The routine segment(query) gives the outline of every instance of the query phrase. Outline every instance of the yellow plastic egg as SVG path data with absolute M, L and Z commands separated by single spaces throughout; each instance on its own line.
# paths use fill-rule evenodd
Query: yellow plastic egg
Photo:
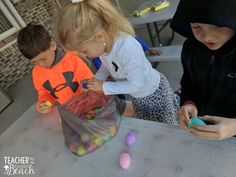
M 81 156 L 87 153 L 86 148 L 85 149 L 84 145 L 80 145 L 77 151 L 77 154 Z
M 94 141 L 94 142 L 97 146 L 101 146 L 103 143 L 103 139 L 101 138 L 96 138 Z
M 116 127 L 111 127 L 110 130 L 110 135 L 113 136 L 116 134 L 116 129 L 117 131 Z

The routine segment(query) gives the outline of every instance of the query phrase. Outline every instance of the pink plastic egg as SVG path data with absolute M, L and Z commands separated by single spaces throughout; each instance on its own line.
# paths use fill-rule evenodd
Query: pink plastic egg
M 128 169 L 130 167 L 131 163 L 131 156 L 127 153 L 122 153 L 120 156 L 119 161 L 121 168 L 126 169 Z
M 137 135 L 135 131 L 131 131 L 131 133 L 130 131 L 126 137 L 126 144 L 130 146 L 136 143 Z

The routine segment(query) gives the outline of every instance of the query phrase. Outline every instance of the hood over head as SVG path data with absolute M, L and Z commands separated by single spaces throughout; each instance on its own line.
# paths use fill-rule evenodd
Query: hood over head
M 171 28 L 176 32 L 183 36 L 188 38 L 193 36 L 192 29 L 191 31 L 190 23 L 202 23 L 209 24 L 236 29 L 236 0 L 180 0 L 180 2 L 171 23 Z

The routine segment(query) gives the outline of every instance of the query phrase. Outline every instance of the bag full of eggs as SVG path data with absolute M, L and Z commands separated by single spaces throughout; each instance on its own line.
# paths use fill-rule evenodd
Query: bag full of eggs
M 121 118 L 120 117 L 121 107 L 118 106 L 118 100 L 116 97 L 104 95 L 102 92 L 98 92 L 90 90 L 86 92 L 74 97 L 64 104 L 58 108 L 60 114 L 63 132 L 65 139 L 65 144 L 75 155 L 82 156 L 91 152 L 95 150 L 116 135 L 119 127 Z

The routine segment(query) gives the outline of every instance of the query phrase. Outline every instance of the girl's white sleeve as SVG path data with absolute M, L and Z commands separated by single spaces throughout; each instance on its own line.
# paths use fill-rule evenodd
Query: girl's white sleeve
M 141 46 L 137 41 L 129 40 L 125 42 L 125 43 L 120 49 L 118 56 L 119 58 L 119 62 L 121 63 L 123 72 L 125 72 L 127 77 L 125 81 L 108 82 L 104 82 L 103 85 L 103 90 L 106 95 L 119 94 L 137 94 L 143 87 L 145 83 L 145 77 L 144 75 L 145 71 L 145 67 L 147 60 L 143 50 Z
M 103 64 L 102 64 L 99 69 L 96 73 L 94 77 L 95 78 L 99 80 L 105 81 L 108 77 L 110 74 L 109 72 Z

